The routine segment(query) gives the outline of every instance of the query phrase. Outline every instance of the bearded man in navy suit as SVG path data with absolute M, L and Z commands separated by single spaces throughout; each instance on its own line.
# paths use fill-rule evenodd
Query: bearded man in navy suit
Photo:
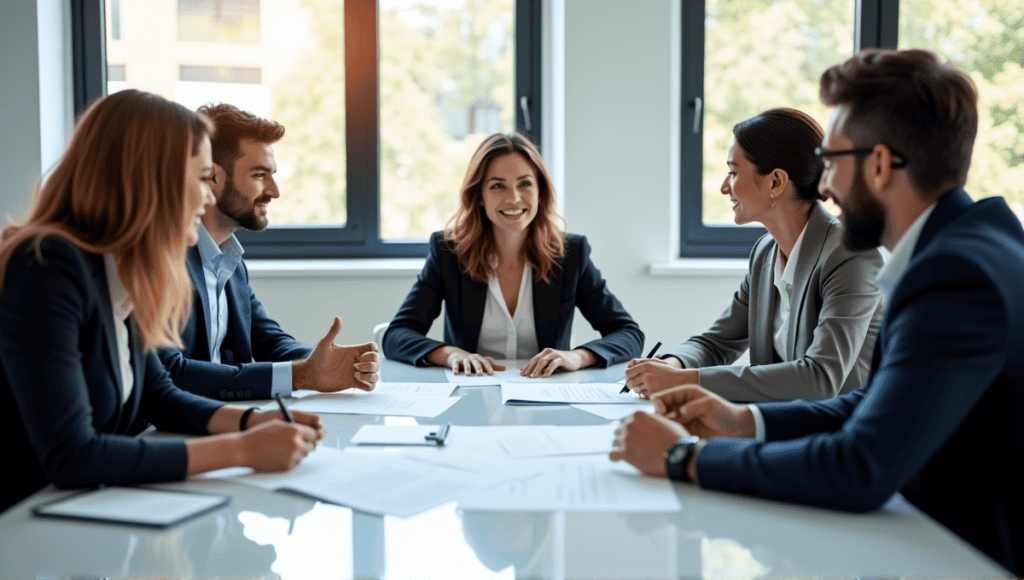
M 268 226 L 267 205 L 281 195 L 274 177 L 277 169 L 273 145 L 284 136 L 285 127 L 225 103 L 198 109 L 216 126 L 211 148 L 215 171 L 209 181 L 217 203 L 203 215 L 197 245 L 190 248 L 186 260 L 194 288 L 193 313 L 182 335 L 183 349 L 165 349 L 158 354 L 177 386 L 185 390 L 220 400 L 268 399 L 277 394 L 289 396 L 295 388 L 329 392 L 352 388 L 372 390 L 378 379 L 378 357 L 375 343 L 341 347 L 333 342 L 341 328 L 341 320 L 336 316 L 329 331 L 314 347 L 296 340 L 271 318 L 251 288 L 247 268 L 242 258 L 243 250 L 233 233 L 240 228 L 259 232 Z
M 1024 574 L 1024 509 L 1016 464 L 1024 454 L 1024 232 L 1002 197 L 973 202 L 964 190 L 978 122 L 976 89 L 967 75 L 927 51 L 866 50 L 825 71 L 819 84 L 822 101 L 835 109 L 819 153 L 826 165 L 819 188 L 841 206 L 845 243 L 853 249 L 884 245 L 893 253 L 879 274 L 879 284 L 888 295 L 887 309 L 865 386 L 829 401 L 735 405 L 693 385 L 680 386 L 655 396 L 657 414 L 636 413 L 618 428 L 611 458 L 630 462 L 645 473 L 698 483 L 702 487 L 852 511 L 876 510 L 896 492 L 1016 574 Z

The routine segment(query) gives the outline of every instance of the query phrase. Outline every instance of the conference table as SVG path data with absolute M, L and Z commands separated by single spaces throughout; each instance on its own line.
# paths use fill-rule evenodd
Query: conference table
M 468 578 L 635 579 L 798 577 L 868 578 L 925 577 L 1008 578 L 1008 571 L 923 514 L 897 494 L 879 511 L 861 515 L 704 490 L 688 484 L 673 484 L 682 508 L 671 513 L 495 512 L 464 511 L 452 502 L 406 518 L 374 515 L 288 493 L 273 492 L 221 479 L 193 479 L 156 487 L 230 495 L 229 505 L 164 530 L 33 518 L 31 507 L 67 495 L 68 491 L 46 488 L 0 515 L 0 578 L 384 578 L 393 579 Z M 531 425 L 600 425 L 610 421 L 570 406 L 539 407 L 502 405 L 498 386 L 458 387 L 459 401 L 440 416 L 428 419 L 355 415 L 322 415 L 329 433 L 321 444 L 344 449 L 361 426 L 374 424 Z M 382 363 L 382 381 L 446 382 L 442 369 L 420 369 L 385 359 Z M 598 373 L 601 381 L 613 382 L 622 379 L 622 364 Z

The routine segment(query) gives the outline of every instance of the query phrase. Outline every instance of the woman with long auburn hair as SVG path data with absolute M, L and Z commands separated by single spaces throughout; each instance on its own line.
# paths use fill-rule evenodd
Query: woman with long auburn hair
M 188 475 L 233 465 L 249 466 L 259 470 L 284 470 L 297 464 L 324 434 L 318 416 L 296 412 L 294 425 L 278 420 L 281 414 L 231 408 L 175 388 L 153 351 L 158 347 L 178 344 L 180 329 L 190 311 L 191 288 L 184 264 L 185 248 L 196 241 L 199 219 L 212 196 L 208 182 L 212 169 L 209 120 L 151 93 L 128 90 L 99 99 L 81 116 L 65 154 L 49 178 L 39 187 L 27 222 L 3 229 L 0 255 L 0 422 L 12 477 L 0 499 L 1 511 L 51 482 L 60 487 L 181 479 Z M 134 437 L 150 423 L 165 431 L 216 435 L 185 440 L 145 440 Z
M 638 356 L 643 344 L 643 333 L 611 292 L 589 257 L 590 249 L 585 237 L 565 233 L 555 209 L 555 195 L 551 179 L 535 145 L 526 136 L 517 133 L 489 135 L 478 148 L 470 161 L 461 190 L 460 207 L 445 231 L 432 234 L 426 264 L 383 338 L 384 356 L 411 364 L 446 366 L 458 373 L 488 374 L 505 369 L 495 359 L 529 360 L 520 374 L 533 377 L 550 376 L 556 369 L 573 370 L 597 365 L 606 366 Z M 576 307 L 603 337 L 570 349 L 570 332 Z M 434 319 L 445 305 L 445 342 L 425 338 Z
M 728 171 L 720 191 L 730 199 L 736 224 L 762 223 L 769 232 L 755 243 L 750 255 L 748 273 L 727 309 L 708 331 L 692 338 L 658 358 L 632 360 L 626 370 L 627 386 L 645 397 L 682 384 L 698 384 L 728 400 L 750 402 L 800 399 L 821 400 L 857 389 L 867 377 L 885 306 L 875 278 L 884 261 L 879 250 L 851 251 L 842 244 L 843 231 L 840 222 L 825 209 L 818 188 L 824 165 L 816 150 L 825 134 L 813 117 L 793 108 L 774 108 L 733 126 L 734 140 L 727 156 Z M 749 348 L 751 365 L 733 364 Z

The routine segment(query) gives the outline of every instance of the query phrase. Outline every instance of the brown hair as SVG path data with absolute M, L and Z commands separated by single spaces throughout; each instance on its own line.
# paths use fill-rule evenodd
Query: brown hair
M 923 197 L 932 199 L 955 187 L 962 187 L 966 182 L 978 125 L 977 94 L 974 84 L 967 75 L 948 62 L 944 63 L 932 52 L 917 49 L 901 50 L 865 49 L 839 65 L 832 66 L 823 73 L 820 80 L 820 98 L 828 106 L 845 105 L 850 109 L 840 130 L 856 143 L 855 147 L 869 147 L 882 142 L 904 159 L 911 182 Z
M 232 178 L 234 162 L 241 156 L 240 143 L 242 139 L 250 139 L 260 143 L 275 143 L 285 135 L 285 128 L 275 121 L 264 119 L 226 103 L 202 105 L 197 111 L 208 117 L 214 124 L 215 134 L 211 141 L 213 161 L 227 173 L 228 179 Z
M 825 134 L 819 123 L 806 113 L 792 108 L 774 108 L 734 125 L 733 130 L 736 141 L 744 151 L 746 159 L 753 163 L 759 175 L 765 175 L 777 168 L 785 171 L 795 188 L 797 199 L 809 203 L 823 198 L 818 191 L 818 183 L 823 171 L 823 162 L 814 152 L 821 143 Z
M 508 134 L 497 133 L 486 138 L 477 149 L 469 163 L 461 190 L 460 208 L 450 221 L 444 237 L 453 241 L 461 267 L 472 278 L 485 283 L 494 273 L 489 259 L 498 252 L 491 224 L 482 207 L 482 183 L 489 165 L 494 158 L 513 153 L 519 153 L 534 167 L 538 184 L 538 207 L 536 216 L 530 224 L 526 242 L 523 249 L 526 262 L 534 269 L 536 280 L 547 282 L 550 274 L 564 253 L 564 219 L 555 212 L 555 195 L 552 180 L 535 145 L 523 134 L 517 132 Z
M 38 186 L 27 223 L 8 226 L 0 235 L 0 281 L 15 250 L 30 240 L 39 256 L 43 236 L 60 235 L 87 252 L 113 255 L 120 278 L 130 298 L 143 347 L 148 350 L 163 346 L 181 346 L 180 333 L 191 311 L 191 283 L 184 263 L 188 237 L 193 224 L 186 187 L 186 170 L 189 157 L 197 155 L 200 142 L 213 130 L 208 120 L 182 106 L 152 94 L 134 90 L 125 90 L 95 101 L 78 120 L 68 148 L 50 177 Z

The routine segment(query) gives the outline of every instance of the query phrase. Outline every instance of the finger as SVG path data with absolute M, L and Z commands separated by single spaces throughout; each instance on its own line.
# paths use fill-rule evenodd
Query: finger
M 361 384 L 355 387 L 368 391 L 373 389 L 380 378 L 376 373 L 355 373 L 354 376 L 355 380 Z
M 624 373 L 627 379 L 634 378 L 643 372 L 643 368 L 641 367 L 642 361 L 638 361 L 638 359 L 634 359 L 627 368 Z
M 460 358 L 455 360 L 456 370 L 456 374 L 463 373 L 469 375 L 471 370 L 471 366 L 469 360 L 464 358 Z
M 543 377 L 550 377 L 555 370 L 566 365 L 566 362 L 564 358 L 559 356 L 557 356 L 548 361 L 549 362 L 545 366 L 544 370 L 542 374 Z
M 541 355 L 539 354 L 531 358 L 524 367 L 520 373 L 521 376 L 528 376 L 532 373 L 533 369 L 536 365 Z
M 375 362 L 361 362 L 354 365 L 354 369 L 359 373 L 375 373 L 379 371 L 379 365 Z
M 484 358 L 491 364 L 492 369 L 498 371 L 502 371 L 507 370 L 505 366 L 497 363 L 492 357 L 488 356 Z
M 621 461 L 626 460 L 626 449 L 613 449 L 609 454 L 609 459 L 613 461 Z
M 484 371 L 488 375 L 493 375 L 494 373 L 491 363 L 488 359 L 488 357 L 484 357 L 479 361 Z
M 627 369 L 632 367 L 639 363 L 642 359 L 641 359 L 633 358 L 635 359 L 631 359 L 627 365 Z
M 478 376 L 483 375 L 480 363 L 477 359 L 473 358 L 475 359 L 470 359 L 474 373 Z
M 342 322 L 339 316 L 335 316 L 332 324 L 326 335 L 318 342 L 318 345 L 326 346 L 334 343 L 334 339 L 336 338 L 342 327 Z
M 380 359 L 379 354 L 375 351 L 369 351 L 362 353 L 359 357 L 360 361 L 365 362 L 370 362 L 377 363 Z
M 378 353 L 378 347 L 375 342 L 368 342 L 357 346 L 363 355 L 371 353 Z

